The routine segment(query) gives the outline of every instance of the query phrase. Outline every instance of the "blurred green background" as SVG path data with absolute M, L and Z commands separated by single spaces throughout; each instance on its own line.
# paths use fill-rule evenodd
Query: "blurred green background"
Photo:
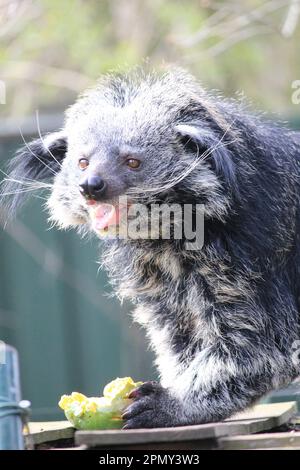
M 300 105 L 292 104 L 293 82 L 300 79 L 300 0 L 255 1 L 163 0 L 0 0 L 0 81 L 6 88 L 5 104 L 0 104 L 0 169 L 5 169 L 5 162 L 22 144 L 19 127 L 28 141 L 37 135 L 36 109 L 39 113 L 42 133 L 61 127 L 64 109 L 76 99 L 76 95 L 95 82 L 99 75 L 113 69 L 122 70 L 145 61 L 154 66 L 166 63 L 181 65 L 195 74 L 207 88 L 219 89 L 227 96 L 242 94 L 248 97 L 253 107 L 286 121 L 296 128 L 300 128 Z M 154 378 L 156 374 L 152 367 L 152 358 L 142 331 L 130 322 L 130 305 L 119 306 L 118 301 L 109 297 L 110 289 L 104 272 L 98 270 L 99 246 L 95 240 L 81 241 L 75 233 L 49 230 L 46 213 L 42 209 L 44 200 L 35 196 L 20 213 L 17 220 L 0 232 L 0 338 L 16 346 L 20 354 L 23 397 L 32 401 L 34 419 L 53 419 L 63 417 L 56 407 L 59 395 L 76 390 L 92 395 L 98 394 L 106 382 L 117 376 L 131 375 L 137 379 Z

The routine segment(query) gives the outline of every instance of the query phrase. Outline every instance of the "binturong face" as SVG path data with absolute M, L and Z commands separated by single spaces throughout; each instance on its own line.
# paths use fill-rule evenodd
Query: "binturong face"
M 67 145 L 65 157 L 57 174 L 54 179 L 53 189 L 47 205 L 50 211 L 51 220 L 62 227 L 73 226 L 81 223 L 89 224 L 93 216 L 93 227 L 104 232 L 112 225 L 117 224 L 122 204 L 120 198 L 126 196 L 128 202 L 145 200 L 151 195 L 150 188 L 154 188 L 160 193 L 160 189 L 171 176 L 174 169 L 173 159 L 175 147 L 179 146 L 175 131 L 167 125 L 154 108 L 151 116 L 145 114 L 145 109 L 142 103 L 137 100 L 124 107 L 118 107 L 97 102 L 97 95 L 95 103 L 88 110 L 83 102 L 78 103 L 68 112 L 65 128 L 67 139 Z M 86 114 L 80 114 L 79 105 L 83 107 Z
M 51 222 L 61 228 L 75 227 L 84 232 L 92 230 L 102 237 L 113 226 L 118 226 L 120 219 L 134 203 L 150 204 L 156 201 L 181 204 L 195 202 L 204 204 L 207 217 L 225 217 L 229 203 L 229 189 L 233 186 L 235 175 L 233 159 L 229 147 L 232 136 L 226 129 L 226 123 L 210 103 L 202 89 L 192 77 L 184 72 L 172 70 L 160 76 L 134 74 L 130 76 L 106 77 L 92 90 L 83 95 L 66 113 L 64 128 L 59 132 L 42 137 L 26 146 L 11 163 L 11 174 L 6 183 L 5 190 L 10 191 L 12 186 L 26 182 L 50 189 L 50 195 L 46 204 Z M 12 209 L 18 202 L 18 195 L 7 205 Z

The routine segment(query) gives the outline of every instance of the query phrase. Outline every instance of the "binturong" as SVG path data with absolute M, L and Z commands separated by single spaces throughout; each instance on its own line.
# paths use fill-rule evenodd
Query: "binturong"
M 46 204 L 51 223 L 62 229 L 75 228 L 82 234 L 91 232 L 104 241 L 103 264 L 120 299 L 130 298 L 134 306 L 134 319 L 144 327 L 155 354 L 160 382 L 147 382 L 132 393 L 134 400 L 124 413 L 125 428 L 177 426 L 223 420 L 254 403 L 270 391 L 288 384 L 300 374 L 300 356 L 295 349 L 300 337 L 299 297 L 300 293 L 300 138 L 298 134 L 249 111 L 243 101 L 224 98 L 204 90 L 197 80 L 184 71 L 172 68 L 162 72 L 134 72 L 106 76 L 67 110 L 63 129 L 35 140 L 24 147 L 11 162 L 8 176 L 2 185 L 2 211 L 12 212 L 26 195 L 38 190 L 50 191 Z M 196 208 L 202 208 L 203 241 L 195 248 L 183 229 L 181 237 L 175 233 L 182 216 L 171 216 L 170 237 L 163 236 L 163 226 L 152 237 L 141 229 L 140 236 L 121 236 L 122 217 L 143 226 L 142 221 L 134 208 L 150 210 L 159 205 L 189 208 L 191 232 L 196 233 Z M 115 227 L 115 236 L 106 235 Z

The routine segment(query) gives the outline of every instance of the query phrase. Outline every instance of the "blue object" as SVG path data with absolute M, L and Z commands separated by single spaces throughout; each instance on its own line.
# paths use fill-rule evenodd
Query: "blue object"
M 21 402 L 18 355 L 16 349 L 0 341 L 0 450 L 20 450 L 24 449 L 24 440 L 22 431 L 24 419 L 30 404 L 29 402 Z
M 276 390 L 266 396 L 262 401 L 262 403 L 278 403 L 290 401 L 294 401 L 297 402 L 298 410 L 299 412 L 300 410 L 300 378 L 299 378 L 295 380 L 290 384 L 284 388 Z

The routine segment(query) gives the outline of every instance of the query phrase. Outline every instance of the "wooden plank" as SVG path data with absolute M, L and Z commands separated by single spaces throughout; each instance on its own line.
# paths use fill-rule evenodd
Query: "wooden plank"
M 259 435 L 251 435 L 220 438 L 219 443 L 221 449 L 231 450 L 246 449 L 256 449 L 295 448 L 300 448 L 300 432 L 282 432 L 280 433 L 267 433 Z
M 215 438 L 227 435 L 227 431 L 222 423 L 218 423 L 216 424 L 209 424 L 190 426 L 167 428 L 138 429 L 134 430 L 128 430 L 124 431 L 120 430 L 92 431 L 76 431 L 75 436 L 75 443 L 79 445 L 84 444 L 91 446 L 128 445 L 133 444 L 145 444 L 161 442 L 176 442 Z
M 150 445 L 154 443 L 168 443 L 176 446 L 180 442 L 185 442 L 190 449 L 194 445 L 200 448 L 200 441 L 207 441 L 207 446 L 210 440 L 212 442 L 208 445 L 215 445 L 218 438 L 226 436 L 241 435 L 256 433 L 269 430 L 279 426 L 288 421 L 296 412 L 296 406 L 294 402 L 277 404 L 257 405 L 254 408 L 238 414 L 222 423 L 211 423 L 203 425 L 188 426 L 172 428 L 130 430 L 126 431 L 118 430 L 94 431 L 77 431 L 75 439 L 77 445 L 85 444 L 89 446 L 109 446 Z M 51 422 L 34 422 L 30 423 L 31 440 L 35 445 L 62 439 L 71 439 L 74 435 L 74 430 L 68 421 L 55 421 Z
M 267 404 L 260 404 L 248 409 L 234 415 L 226 421 L 229 422 L 241 420 L 248 420 L 262 418 L 273 418 L 273 419 L 277 427 L 287 422 L 293 415 L 297 413 L 297 404 L 294 400 L 290 402 L 286 402 Z
M 267 431 L 271 429 L 278 426 L 274 426 L 275 421 L 271 418 L 257 418 L 259 419 L 245 420 L 240 420 L 236 421 L 226 422 L 227 435 L 239 435 L 252 434 Z
M 62 439 L 68 439 L 73 438 L 75 430 L 68 421 L 51 421 L 49 422 L 30 422 L 29 424 L 30 436 L 25 436 L 25 441 L 29 441 L 30 443 L 37 444 L 54 441 Z
M 199 441 L 210 440 L 216 441 L 219 437 L 223 436 L 259 432 L 268 429 L 269 418 L 255 420 L 248 420 L 229 423 L 212 423 L 201 425 L 186 426 L 178 427 L 129 430 L 124 431 L 120 430 L 92 431 L 75 431 L 75 441 L 76 445 L 80 445 L 84 444 L 90 447 L 100 447 L 129 446 L 141 444 L 146 445 L 156 443 L 177 443 L 190 442 L 194 441 L 196 446 L 194 449 L 199 447 Z
M 131 429 L 124 431 L 120 430 L 94 431 L 76 431 L 75 436 L 75 444 L 86 444 L 93 447 L 98 445 L 105 446 L 113 445 L 146 444 L 157 442 L 176 442 L 189 441 L 203 439 L 205 440 L 227 435 L 227 431 L 224 429 L 224 425 L 220 423 L 216 424 L 205 424 L 193 426 L 187 426 L 171 428 L 136 429 Z
M 300 450 L 300 447 L 276 447 L 272 448 L 267 448 L 259 449 L 259 448 L 256 450 L 287 450 L 285 451 L 292 450 Z
M 125 448 L 128 446 L 139 445 L 148 446 L 155 443 L 172 443 L 195 442 L 195 449 L 199 447 L 199 442 L 204 440 L 211 441 L 212 445 L 216 445 L 218 438 L 230 435 L 239 435 L 255 433 L 269 430 L 275 427 L 279 426 L 288 421 L 297 410 L 297 406 L 295 402 L 288 402 L 279 404 L 258 405 L 251 409 L 239 414 L 224 422 L 199 425 L 165 428 L 141 429 L 134 430 L 76 431 L 75 436 L 75 441 L 76 445 L 87 445 L 88 447 Z

